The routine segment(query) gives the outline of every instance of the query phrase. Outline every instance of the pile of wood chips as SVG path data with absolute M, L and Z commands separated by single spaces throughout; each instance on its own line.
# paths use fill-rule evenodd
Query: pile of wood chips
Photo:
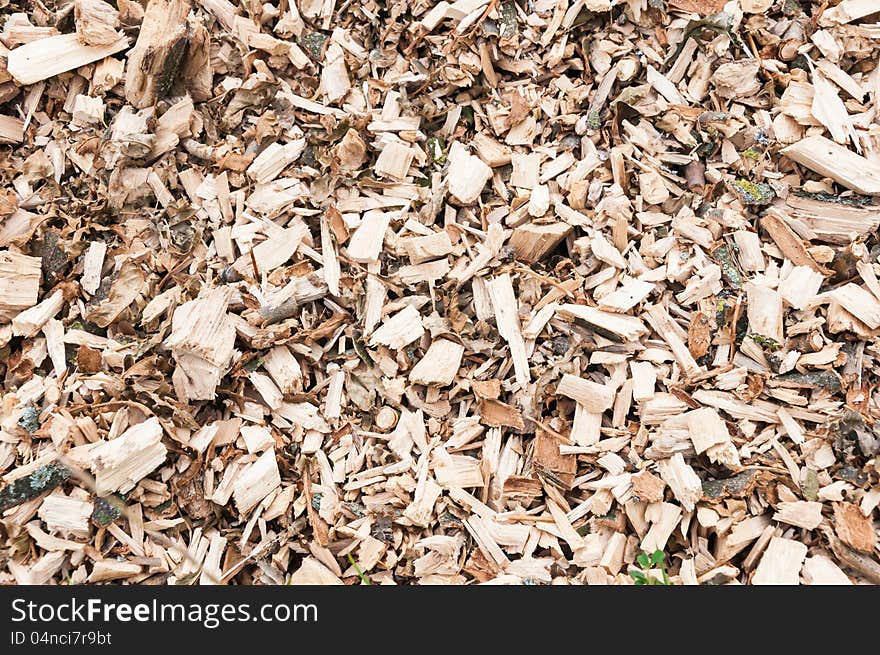
M 668 579 L 675 584 L 880 584 L 880 389 L 880 4 L 875 0 L 343 0 L 117 0 L 0 0 L 0 513 L 0 583 L 249 584 L 630 584 L 641 552 L 665 551 Z

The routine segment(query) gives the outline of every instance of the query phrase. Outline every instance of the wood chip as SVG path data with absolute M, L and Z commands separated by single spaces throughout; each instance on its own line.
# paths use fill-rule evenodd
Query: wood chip
M 772 538 L 759 563 L 751 580 L 752 585 L 797 585 L 799 581 L 799 576 L 808 548 L 803 544 L 793 540 L 779 537 Z
M 880 166 L 822 136 L 811 136 L 781 150 L 782 154 L 809 169 L 831 178 L 845 187 L 866 195 L 873 196 L 880 195 Z
M 123 35 L 108 45 L 92 46 L 81 43 L 75 33 L 69 33 L 37 40 L 18 47 L 10 51 L 7 60 L 7 70 L 18 83 L 26 85 L 35 83 L 78 68 L 112 55 L 128 47 L 129 39 Z

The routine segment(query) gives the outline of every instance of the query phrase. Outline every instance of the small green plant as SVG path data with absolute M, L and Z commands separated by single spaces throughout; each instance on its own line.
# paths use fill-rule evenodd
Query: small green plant
M 359 567 L 350 553 L 348 553 L 347 557 L 350 563 L 353 567 L 358 575 L 363 585 L 368 585 L 368 586 L 372 584 L 368 576 L 365 575 Z
M 642 570 L 633 570 L 628 573 L 633 579 L 636 585 L 671 585 L 665 569 L 665 553 L 659 549 L 650 554 L 642 552 L 637 557 L 637 562 Z M 662 576 L 662 580 L 648 573 L 652 570 L 659 570 Z

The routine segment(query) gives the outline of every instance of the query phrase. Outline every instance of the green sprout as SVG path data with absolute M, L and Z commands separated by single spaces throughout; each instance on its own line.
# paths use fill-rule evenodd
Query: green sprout
M 350 553 L 348 553 L 347 557 L 350 563 L 353 567 L 358 575 L 361 581 L 361 583 L 368 586 L 372 584 L 369 578 L 363 572 L 357 564 L 354 559 Z
M 665 567 L 665 553 L 659 549 L 650 554 L 642 552 L 637 557 L 637 562 L 641 569 L 629 571 L 629 575 L 633 578 L 635 585 L 656 585 L 671 586 L 672 584 L 668 578 Z M 662 580 L 648 573 L 652 570 L 659 570 L 662 576 Z

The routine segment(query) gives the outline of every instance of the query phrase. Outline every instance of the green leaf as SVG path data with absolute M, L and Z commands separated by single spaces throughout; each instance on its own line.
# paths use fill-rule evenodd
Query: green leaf
M 654 564 L 659 564 L 665 561 L 665 553 L 658 549 L 651 556 L 651 562 Z
M 651 563 L 649 556 L 646 553 L 642 553 L 637 556 L 637 561 L 640 566 L 644 569 L 649 568 Z
M 633 570 L 628 573 L 634 580 L 638 584 L 645 584 L 646 578 L 643 572 Z

